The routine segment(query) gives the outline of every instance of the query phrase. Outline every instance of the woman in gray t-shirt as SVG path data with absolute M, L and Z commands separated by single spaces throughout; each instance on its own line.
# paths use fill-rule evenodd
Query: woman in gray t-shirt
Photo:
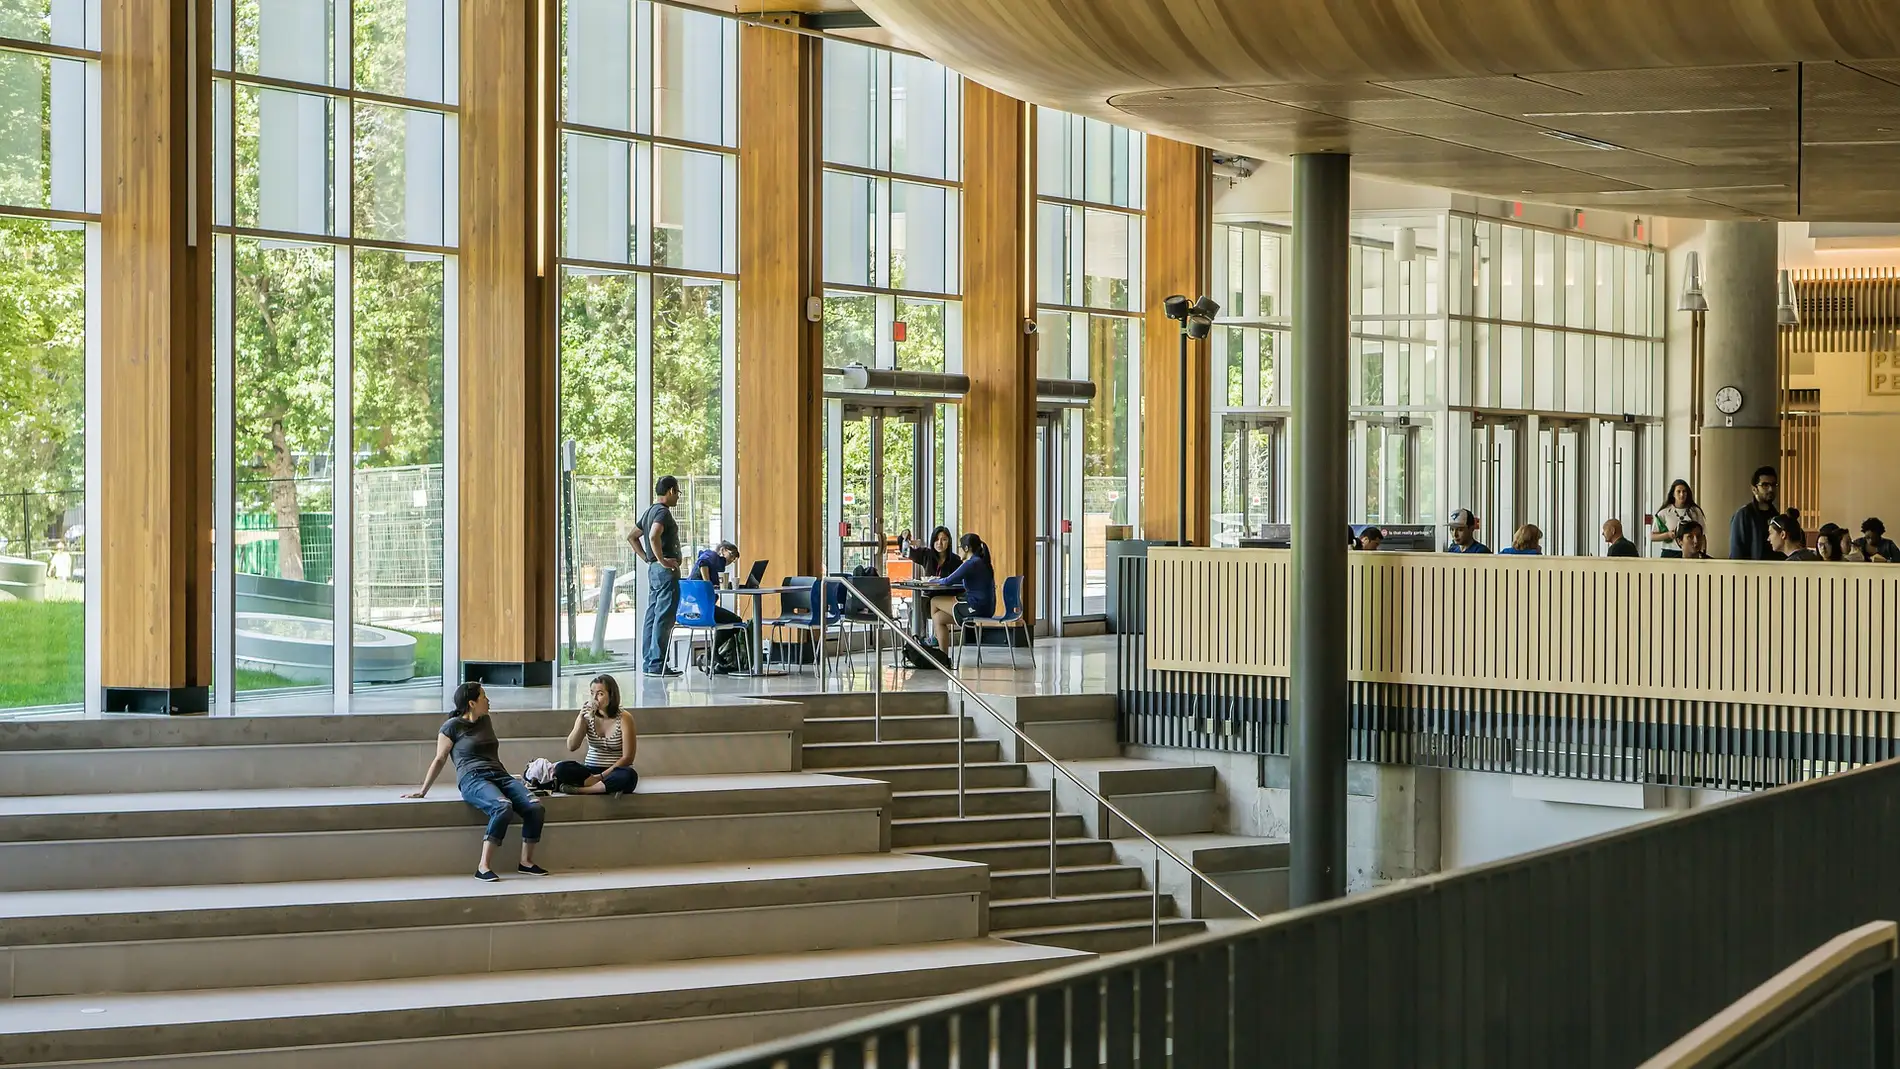
M 499 879 L 492 866 L 492 851 L 502 840 L 515 814 L 522 818 L 522 845 L 518 873 L 545 877 L 549 872 L 534 863 L 533 856 L 544 822 L 544 809 L 524 784 L 506 771 L 499 758 L 499 742 L 489 716 L 489 699 L 479 683 L 463 683 L 454 693 L 455 714 L 441 726 L 436 753 L 419 789 L 402 797 L 423 799 L 447 762 L 453 762 L 464 801 L 487 816 L 487 827 L 475 876 L 490 883 Z

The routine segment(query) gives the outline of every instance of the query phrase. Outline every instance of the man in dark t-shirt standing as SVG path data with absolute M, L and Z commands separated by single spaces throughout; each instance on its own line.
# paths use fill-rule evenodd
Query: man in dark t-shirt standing
M 635 553 L 648 564 L 649 599 L 643 626 L 643 671 L 650 675 L 673 676 L 681 674 L 667 665 L 667 652 L 679 605 L 679 571 L 682 561 L 678 526 L 671 510 L 679 502 L 679 480 L 668 474 L 657 481 L 654 500 L 627 538 Z

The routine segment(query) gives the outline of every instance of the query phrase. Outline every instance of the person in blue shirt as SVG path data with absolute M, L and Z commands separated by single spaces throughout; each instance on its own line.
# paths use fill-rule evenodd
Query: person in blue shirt
M 1542 533 L 1541 529 L 1531 524 L 1525 524 L 1514 533 L 1512 546 L 1498 550 L 1498 555 L 1542 555 L 1541 543 Z
M 939 649 L 948 651 L 950 631 L 964 620 L 975 616 L 992 617 L 996 615 L 996 586 L 989 547 L 975 533 L 965 533 L 960 540 L 963 562 L 941 580 L 943 585 L 963 587 L 962 601 L 946 596 L 933 597 L 930 602 L 932 627 Z
M 1458 509 L 1451 514 L 1448 523 L 1450 541 L 1445 551 L 1450 553 L 1471 554 L 1489 554 L 1491 550 L 1475 538 L 1481 522 L 1470 509 Z
M 716 589 L 722 586 L 726 570 L 739 560 L 739 550 L 731 541 L 722 541 L 714 548 L 701 551 L 695 559 L 691 578 L 709 581 Z M 739 631 L 721 631 L 714 651 L 713 674 L 721 674 L 733 670 L 738 666 L 743 640 Z M 734 611 L 715 604 L 714 611 L 715 623 L 722 625 L 743 623 L 743 619 Z

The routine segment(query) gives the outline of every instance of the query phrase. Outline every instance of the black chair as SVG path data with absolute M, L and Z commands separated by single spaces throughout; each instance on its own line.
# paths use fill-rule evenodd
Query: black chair
M 875 640 L 875 649 L 880 652 L 884 647 L 882 636 L 886 626 L 881 618 L 866 607 L 866 601 L 886 618 L 892 618 L 893 604 L 890 580 L 882 576 L 849 576 L 838 580 L 843 601 L 839 619 L 846 641 L 847 656 L 855 662 L 856 648 L 849 640 L 854 625 L 864 628 Z M 847 584 L 862 597 L 843 592 L 842 584 Z M 893 648 L 894 653 L 901 644 L 901 639 Z

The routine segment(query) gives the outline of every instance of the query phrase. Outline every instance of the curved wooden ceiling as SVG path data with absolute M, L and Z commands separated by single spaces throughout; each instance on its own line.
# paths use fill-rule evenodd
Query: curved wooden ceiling
M 1269 159 L 1306 151 L 1351 151 L 1358 169 L 1378 176 L 1495 197 L 1700 217 L 1766 217 L 1853 221 L 1900 219 L 1900 0 L 857 0 L 860 7 L 919 50 L 1002 92 L 1225 150 Z

